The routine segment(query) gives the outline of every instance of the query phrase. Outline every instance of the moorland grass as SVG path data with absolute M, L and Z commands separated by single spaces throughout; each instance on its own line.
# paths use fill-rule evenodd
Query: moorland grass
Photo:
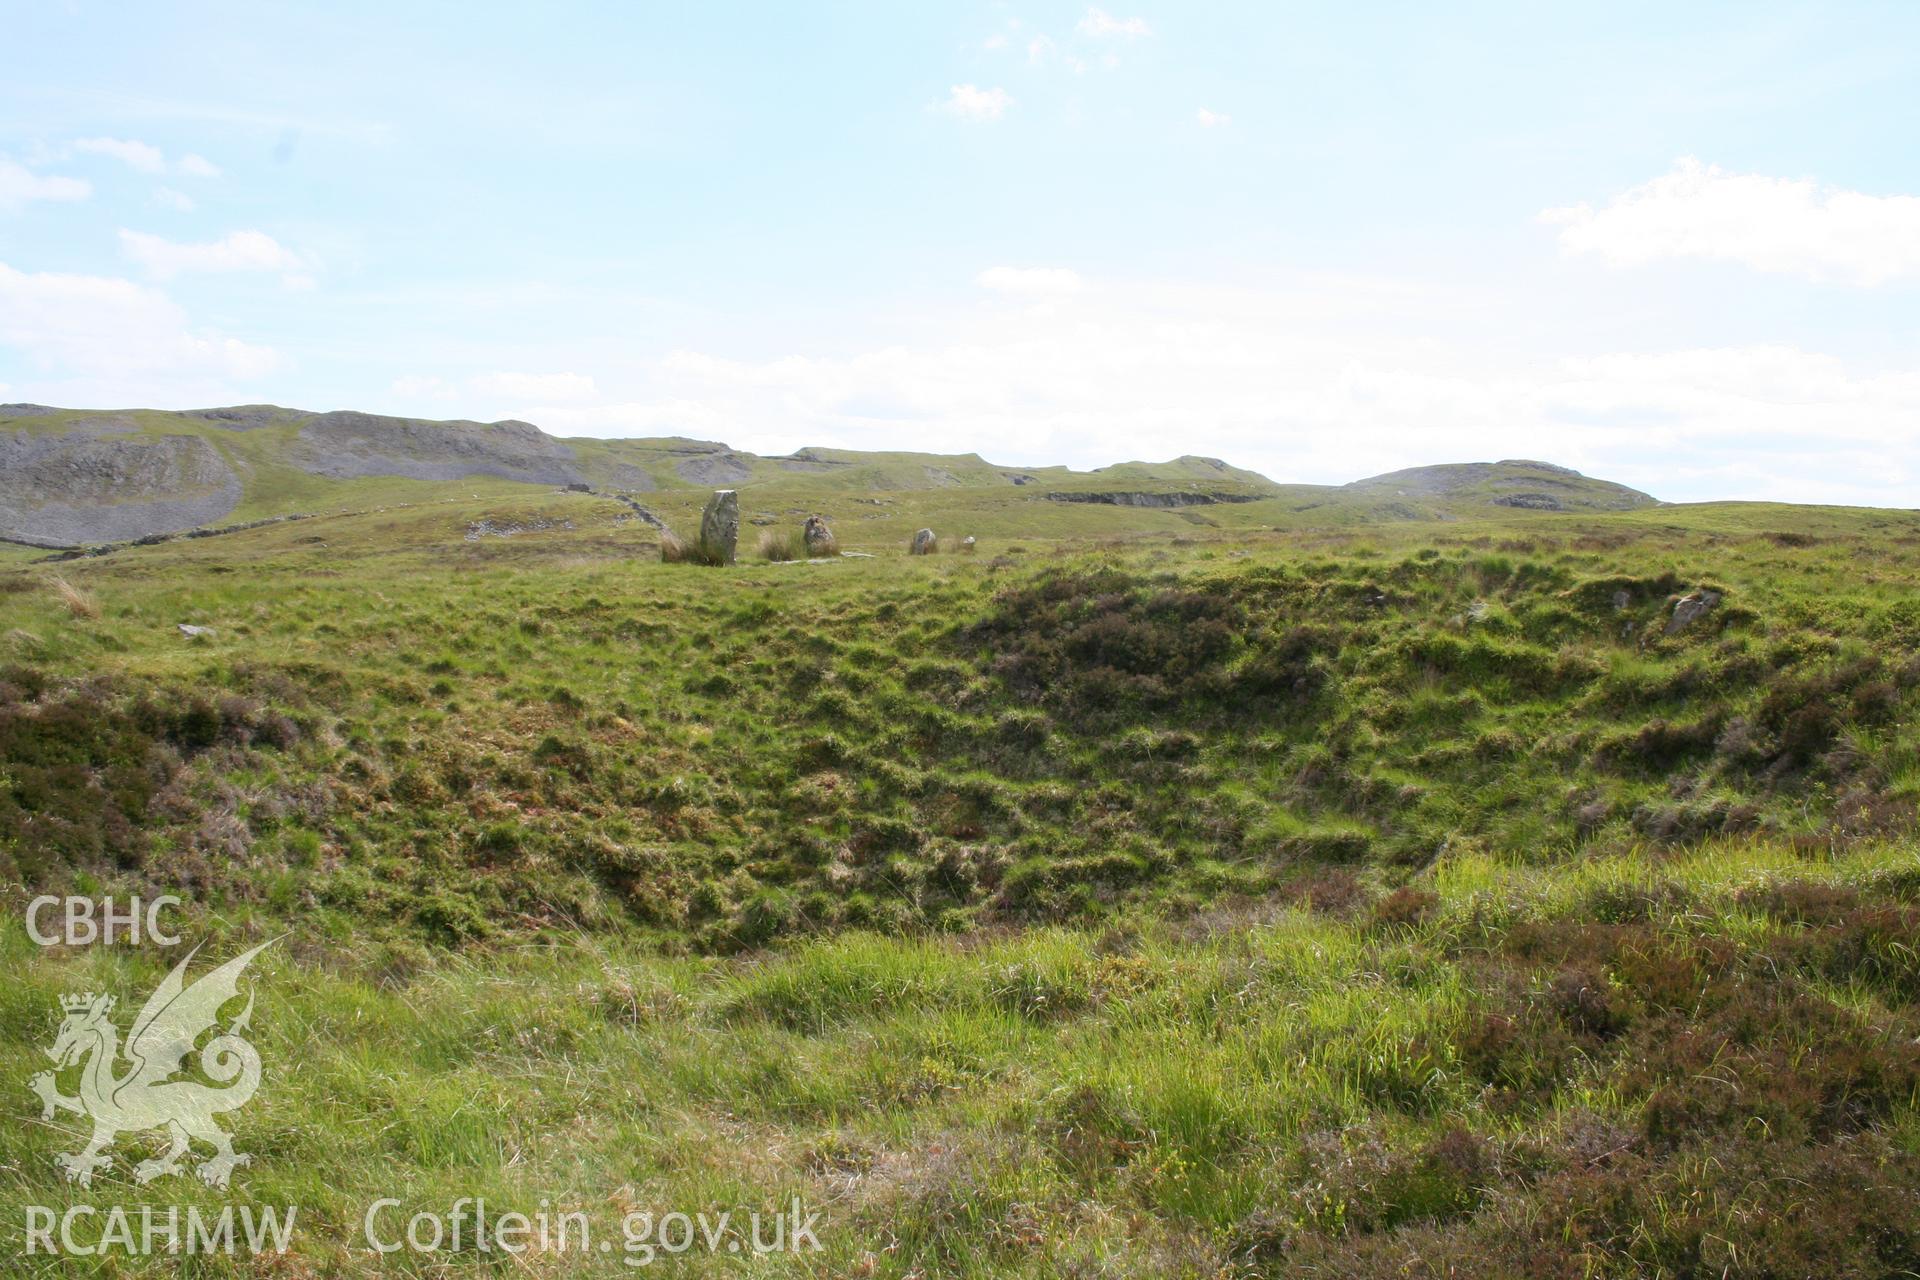
M 1912 1264 L 1920 1245 L 1911 1181 L 1920 1152 L 1912 935 L 1920 886 L 1909 850 L 1875 845 L 1830 858 L 1743 842 L 1672 863 L 1623 853 L 1600 867 L 1510 867 L 1474 854 L 1438 864 L 1428 899 L 1410 915 L 1364 899 L 1337 913 L 1255 904 L 1177 922 L 1134 914 L 1101 928 L 1043 927 L 974 941 L 847 932 L 741 962 L 681 957 L 589 935 L 444 955 L 404 975 L 286 941 L 258 962 L 255 1038 L 268 1065 L 267 1086 L 234 1127 L 256 1160 L 235 1183 L 242 1203 L 301 1205 L 300 1265 L 341 1274 L 438 1274 L 432 1259 L 374 1257 L 357 1235 L 366 1204 L 385 1194 L 425 1206 L 483 1193 L 502 1212 L 562 1197 L 605 1221 L 617 1206 L 766 1206 L 796 1195 L 826 1211 L 825 1254 L 799 1273 L 1044 1275 L 1097 1264 L 1123 1276 L 1253 1274 L 1305 1265 L 1340 1274 L 1385 1274 L 1437 1254 L 1476 1274 L 1690 1274 L 1765 1246 L 1770 1275 L 1836 1260 L 1867 1271 Z M 174 957 L 151 951 L 38 952 L 9 926 L 0 953 L 15 978 L 0 998 L 8 1076 L 30 1075 L 60 993 L 148 989 Z M 78 1140 L 71 1124 L 6 1126 L 3 1220 L 20 1221 L 19 1204 L 133 1203 L 162 1193 L 132 1185 L 125 1162 L 87 1194 L 60 1185 L 51 1158 Z M 1746 1182 L 1756 1161 L 1849 1190 L 1845 1202 L 1810 1201 L 1805 1187 Z M 218 1206 L 224 1198 L 182 1182 L 163 1201 Z M 567 1259 L 532 1256 L 516 1272 L 570 1275 Z M 230 946 L 264 925 L 245 916 L 227 923 Z M 726 1259 L 696 1262 L 691 1273 L 733 1274 Z M 248 1274 L 246 1266 L 215 1261 L 200 1274 Z M 1798 1215 L 1788 1240 L 1774 1213 Z M 126 1273 L 173 1274 L 162 1261 Z
M 51 1158 L 77 1141 L 24 1091 L 70 991 L 148 991 L 176 957 L 153 949 L 38 950 L 16 925 L 30 892 L 185 893 L 185 931 L 217 957 L 284 933 L 258 962 L 256 1032 L 268 1083 L 237 1121 L 241 1200 L 303 1206 L 298 1257 L 269 1266 L 215 1259 L 190 1274 L 572 1274 L 569 1258 L 378 1258 L 357 1247 L 357 1219 L 375 1195 L 533 1209 L 543 1196 L 591 1211 L 772 1205 L 796 1194 L 827 1213 L 823 1259 L 683 1262 L 691 1274 L 1188 1275 L 1334 1274 L 1725 1275 L 1895 1274 L 1920 1268 L 1916 798 L 1920 532 L 1911 516 L 1745 507 L 1423 525 L 1054 541 L 975 510 L 983 555 L 907 559 L 904 537 L 952 494 L 901 496 L 879 558 L 804 565 L 670 565 L 616 504 L 557 495 L 386 510 L 63 564 L 98 616 L 74 614 L 37 568 L 0 575 L 0 844 L 11 925 L 0 928 L 0 1077 L 19 1081 L 20 1124 L 0 1127 L 0 1225 L 17 1232 L 24 1204 L 225 1202 L 184 1179 L 136 1188 L 126 1160 L 87 1194 L 61 1184 Z M 466 543 L 471 520 L 524 525 L 563 502 L 575 527 Z M 1707 584 L 1725 600 L 1694 629 L 1666 634 L 1671 598 Z M 182 1274 L 166 1259 L 101 1266 L 107 1273 Z

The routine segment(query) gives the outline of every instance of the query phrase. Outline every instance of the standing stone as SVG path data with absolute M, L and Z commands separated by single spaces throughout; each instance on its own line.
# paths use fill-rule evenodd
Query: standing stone
M 803 526 L 803 538 L 807 553 L 811 557 L 831 556 L 838 545 L 826 520 L 816 514 L 808 516 Z
M 974 552 L 977 544 L 975 536 L 969 535 L 962 540 L 961 547 L 963 552 L 970 554 Z
M 705 507 L 700 524 L 699 541 L 700 558 L 707 563 L 717 565 L 729 565 L 735 563 L 740 519 L 738 496 L 736 490 L 716 490 Z
M 929 528 L 922 528 L 913 535 L 909 550 L 910 555 L 924 555 L 933 554 L 937 549 L 937 540 L 933 531 Z

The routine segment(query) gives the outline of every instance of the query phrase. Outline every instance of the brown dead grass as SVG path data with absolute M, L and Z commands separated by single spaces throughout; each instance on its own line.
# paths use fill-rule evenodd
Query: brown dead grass
M 54 576 L 49 579 L 49 584 L 73 617 L 80 619 L 97 619 L 100 615 L 99 605 L 93 596 L 77 587 L 63 577 Z

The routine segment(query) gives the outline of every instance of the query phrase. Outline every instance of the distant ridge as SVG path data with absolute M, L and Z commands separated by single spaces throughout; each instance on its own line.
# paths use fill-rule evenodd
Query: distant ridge
M 1475 499 L 1495 506 L 1548 511 L 1617 511 L 1657 505 L 1659 501 L 1647 493 L 1613 482 L 1588 477 L 1573 469 L 1536 460 L 1510 459 L 1492 463 L 1478 462 L 1430 465 L 1396 471 L 1359 480 L 1344 486 L 1348 490 L 1375 495 Z
M 1163 462 L 1128 461 L 1082 472 L 1063 466 L 1009 467 L 968 454 L 804 448 L 783 456 L 760 456 L 716 442 L 677 437 L 610 439 L 556 437 L 527 422 L 439 421 L 341 410 L 315 412 L 266 404 L 183 411 L 65 409 L 31 404 L 0 404 L 0 538 L 50 545 L 106 544 L 220 523 L 421 497 L 425 487 L 460 494 L 482 481 L 631 493 L 728 487 L 792 490 L 796 502 L 844 493 L 1033 488 L 1034 499 L 1158 508 L 1277 498 L 1347 508 L 1358 518 L 1407 518 L 1409 498 L 1554 511 L 1622 510 L 1654 503 L 1644 493 L 1541 462 L 1466 463 L 1409 469 L 1340 486 L 1278 485 L 1267 477 L 1214 458 L 1186 454 Z

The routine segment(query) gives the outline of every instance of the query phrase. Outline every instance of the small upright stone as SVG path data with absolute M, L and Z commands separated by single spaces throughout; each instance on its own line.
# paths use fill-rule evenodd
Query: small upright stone
M 973 535 L 968 535 L 962 540 L 961 549 L 964 553 L 970 554 L 974 552 L 977 544 L 976 539 Z
M 913 535 L 909 550 L 910 555 L 927 555 L 935 553 L 938 545 L 936 536 L 930 528 L 922 528 Z
M 735 563 L 740 516 L 737 490 L 716 490 L 704 509 L 700 525 L 699 540 L 700 560 L 713 565 L 729 565 Z
M 808 557 L 828 557 L 837 553 L 837 540 L 824 518 L 816 514 L 808 516 L 803 526 L 803 538 Z

